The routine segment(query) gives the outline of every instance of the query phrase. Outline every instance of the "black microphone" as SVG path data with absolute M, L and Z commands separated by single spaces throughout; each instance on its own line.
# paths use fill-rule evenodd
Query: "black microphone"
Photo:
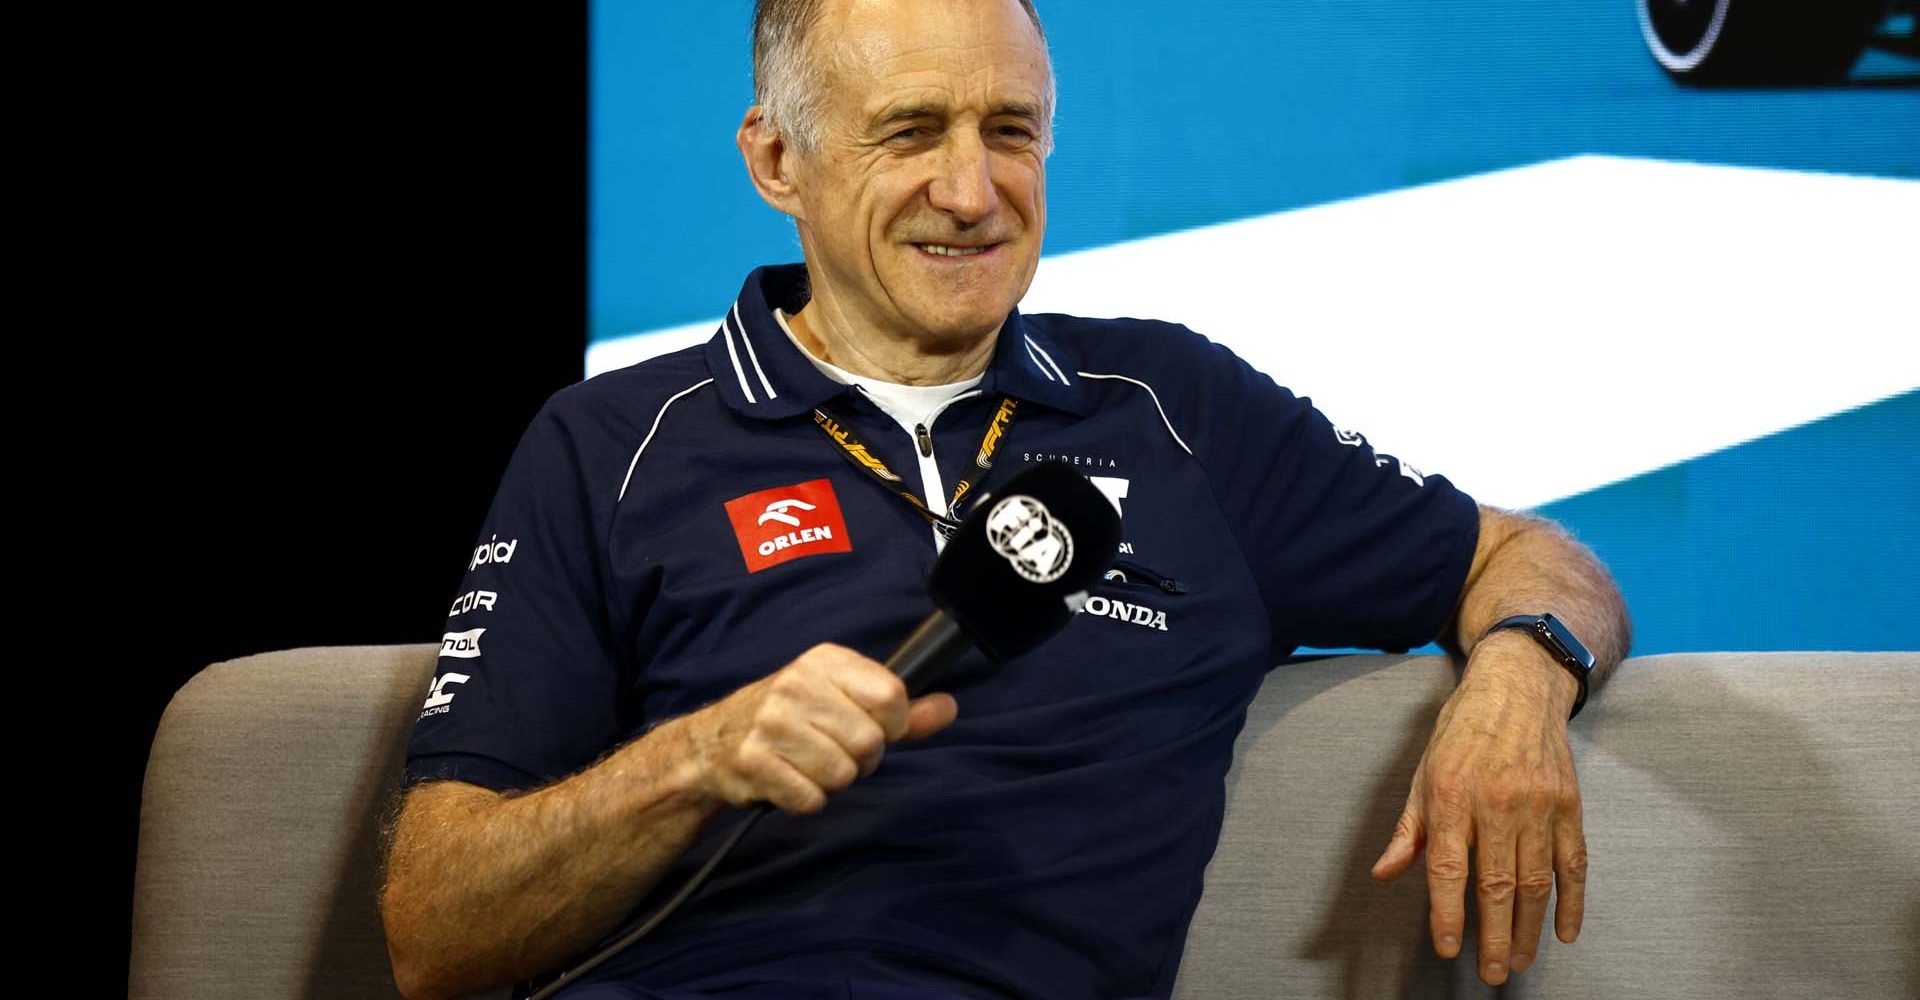
M 885 664 L 904 680 L 911 695 L 921 693 L 972 647 L 977 646 L 996 664 L 1002 664 L 1041 644 L 1067 625 L 1114 559 L 1121 536 L 1121 523 L 1113 506 L 1095 486 L 1063 462 L 1034 464 L 974 503 L 972 511 L 947 542 L 930 575 L 928 588 L 935 607 Z

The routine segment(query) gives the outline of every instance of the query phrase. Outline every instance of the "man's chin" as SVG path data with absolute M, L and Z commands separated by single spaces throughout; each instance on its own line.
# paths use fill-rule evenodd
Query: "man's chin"
M 912 298 L 913 304 L 902 310 L 906 318 L 932 338 L 942 340 L 969 341 L 992 335 L 1001 326 L 1020 298 L 1003 282 L 995 282 L 989 287 L 970 287 L 963 285 L 948 287 L 920 287 Z
M 949 345 L 956 349 L 963 348 L 996 333 L 1012 308 L 1012 303 L 1001 298 L 976 305 L 970 304 L 965 308 L 935 308 L 915 311 L 908 316 L 920 329 L 927 341 Z

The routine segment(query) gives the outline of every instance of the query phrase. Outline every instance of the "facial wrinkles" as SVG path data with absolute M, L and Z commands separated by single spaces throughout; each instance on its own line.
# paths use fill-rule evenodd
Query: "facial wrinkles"
M 879 256 L 917 242 L 981 244 L 1005 242 L 1039 229 L 1041 163 L 1037 150 L 1012 152 L 994 149 L 982 131 L 992 110 L 1006 103 L 1023 103 L 1037 108 L 1040 97 L 1027 88 L 1008 88 L 994 95 L 994 69 L 975 67 L 967 72 L 958 89 L 950 82 L 956 74 L 911 66 L 911 57 L 904 54 L 888 62 L 899 67 L 876 89 L 888 96 L 868 109 L 836 108 L 835 134 L 822 166 L 842 177 L 854 177 L 860 228 L 868 234 L 856 251 L 864 256 L 858 265 L 874 275 L 883 271 Z M 986 205 L 977 217 L 959 220 L 926 203 L 929 184 L 936 182 L 982 184 L 990 188 Z M 887 143 L 888 136 L 907 126 L 940 130 L 932 146 L 902 149 Z M 882 123 L 877 120 L 890 109 L 921 106 L 941 113 L 941 120 Z M 904 317 L 910 310 L 883 280 L 876 289 L 891 312 Z M 959 64 L 966 64 L 975 48 L 950 47 L 943 50 Z M 1032 171 L 1010 192 L 1006 189 L 1007 171 Z M 847 320 L 843 308 L 829 308 L 839 325 Z M 968 158 L 964 165 L 949 162 L 955 156 Z M 972 148 L 956 151 L 951 144 L 966 144 Z
M 856 3 L 846 17 L 830 19 L 847 30 L 815 37 L 829 99 L 823 147 L 801 167 L 810 187 L 829 198 L 811 226 L 802 224 L 810 261 L 826 269 L 815 288 L 816 324 L 832 348 L 876 360 L 855 331 L 870 330 L 892 341 L 905 335 L 930 354 L 967 354 L 970 338 L 982 331 L 983 313 L 965 329 L 951 325 L 948 304 L 975 310 L 983 295 L 1016 300 L 1035 270 L 1044 216 L 1044 159 L 1040 156 L 1042 121 L 1021 121 L 1034 136 L 1027 148 L 1015 148 L 985 130 L 1001 125 L 992 114 L 1006 105 L 1023 105 L 1042 115 L 1047 69 L 1037 38 L 1016 37 L 1028 24 L 995 25 L 996 35 L 981 39 L 977 22 L 939 29 L 940 36 L 887 30 L 894 22 L 866 20 Z M 999 252 L 1012 255 L 977 271 L 959 268 L 932 282 L 913 260 L 917 243 L 1004 244 Z M 886 113 L 905 108 L 927 109 L 927 119 L 880 121 Z M 932 129 L 923 142 L 888 141 L 900 128 Z M 949 35 L 969 38 L 963 45 L 949 40 Z

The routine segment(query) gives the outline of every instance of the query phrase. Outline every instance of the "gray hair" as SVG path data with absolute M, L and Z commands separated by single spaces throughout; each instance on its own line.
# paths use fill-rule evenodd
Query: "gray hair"
M 756 0 L 753 24 L 752 64 L 755 99 L 768 126 L 805 154 L 817 151 L 821 140 L 821 123 L 825 94 L 818 62 L 808 57 L 808 35 L 821 14 L 824 0 Z M 1048 53 L 1047 83 L 1042 115 L 1040 147 L 1043 155 L 1051 151 L 1053 115 L 1057 97 L 1050 57 Z M 1045 53 L 1046 35 L 1032 0 L 1017 0 L 1039 35 Z

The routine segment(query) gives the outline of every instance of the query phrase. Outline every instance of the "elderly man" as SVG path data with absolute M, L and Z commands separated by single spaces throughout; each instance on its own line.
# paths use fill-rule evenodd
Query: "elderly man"
M 1481 977 L 1496 984 L 1533 961 L 1554 887 L 1556 936 L 1578 935 L 1586 862 L 1566 721 L 1628 647 L 1626 616 L 1604 569 L 1550 524 L 1476 505 L 1446 481 L 1383 454 L 1222 349 L 1169 323 L 1024 315 L 1015 310 L 1040 262 L 1054 89 L 1043 33 L 1032 4 L 1013 0 L 761 0 L 755 22 L 756 99 L 736 137 L 753 185 L 797 226 L 806 263 L 753 272 L 710 343 L 567 388 L 545 406 L 514 456 L 452 609 L 438 672 L 416 727 L 381 901 L 396 978 L 408 997 L 448 997 L 551 976 L 681 884 L 727 831 L 731 806 L 778 806 L 672 921 L 561 993 L 568 997 L 1098 998 L 1168 995 L 1217 831 L 1233 741 L 1264 672 L 1300 645 L 1404 649 L 1436 638 L 1467 657 L 1374 876 L 1393 879 L 1425 852 L 1434 948 L 1457 955 L 1475 871 Z M 999 671 L 976 655 L 918 699 L 878 663 L 927 610 L 921 587 L 948 524 L 1011 469 L 1044 459 L 1073 462 L 1116 502 L 1125 528 L 1114 571 L 1066 632 Z

